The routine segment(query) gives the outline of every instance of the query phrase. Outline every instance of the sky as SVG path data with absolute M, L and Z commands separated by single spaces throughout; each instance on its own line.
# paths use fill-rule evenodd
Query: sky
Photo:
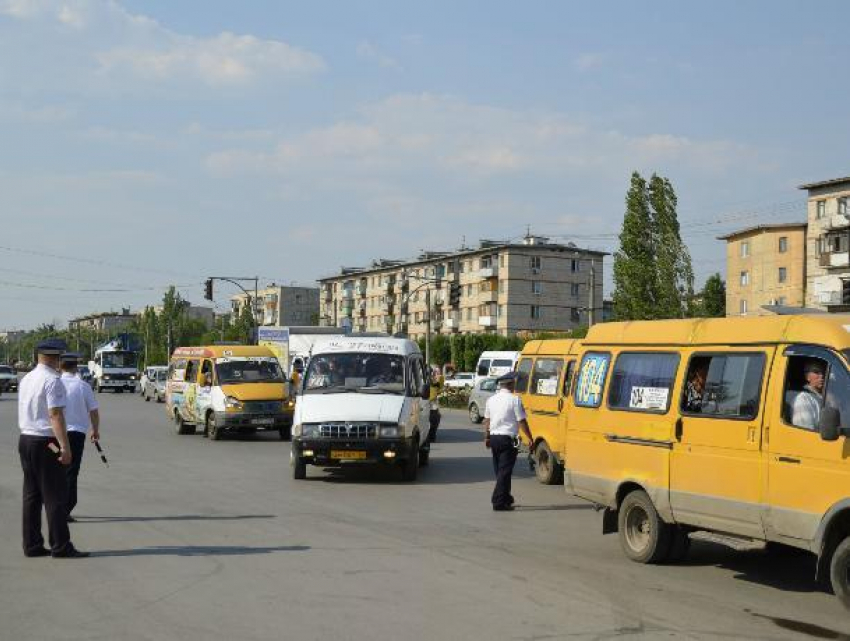
M 527 231 L 593 249 L 616 252 L 631 171 L 667 176 L 676 188 L 683 236 L 693 257 L 698 285 L 725 266 L 723 232 L 760 223 L 805 220 L 805 194 L 799 184 L 850 174 L 847 63 L 850 58 L 850 3 L 840 1 L 586 2 L 551 1 L 349 2 L 102 0 L 0 0 L 0 330 L 29 328 L 89 313 L 156 304 L 171 283 L 191 302 L 201 304 L 206 276 L 260 276 L 261 283 L 304 284 L 377 258 L 411 258 L 423 250 L 450 250 L 486 239 L 519 240 Z M 216 285 L 216 309 L 226 310 L 234 288 Z M 605 261 L 606 296 L 611 290 L 611 260 Z

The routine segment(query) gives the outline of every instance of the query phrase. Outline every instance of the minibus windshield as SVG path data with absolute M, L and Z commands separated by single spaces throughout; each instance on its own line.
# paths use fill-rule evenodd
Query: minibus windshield
M 367 353 L 336 353 L 316 355 L 310 362 L 305 378 L 304 394 L 347 392 L 405 394 L 404 358 L 396 355 Z
M 216 371 L 219 385 L 250 383 L 280 383 L 284 382 L 282 370 L 275 358 L 227 358 L 219 359 L 216 363 Z

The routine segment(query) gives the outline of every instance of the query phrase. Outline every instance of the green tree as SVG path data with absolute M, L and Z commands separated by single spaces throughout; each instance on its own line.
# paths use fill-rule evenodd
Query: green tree
M 719 273 L 715 273 L 707 279 L 701 292 L 701 297 L 700 311 L 702 316 L 709 317 L 725 317 L 726 313 L 726 284 Z
M 657 296 L 655 311 L 655 318 L 674 318 L 694 315 L 692 305 L 694 290 L 692 265 L 688 249 L 681 238 L 677 212 L 677 197 L 670 181 L 653 173 L 648 186 L 648 195 L 651 208 L 653 245 L 655 249 L 656 288 Z
M 615 253 L 613 270 L 614 286 L 613 300 L 615 317 L 621 320 L 653 318 L 655 306 L 658 299 L 656 274 L 654 261 L 655 257 L 654 236 L 652 232 L 652 220 L 646 182 L 637 171 L 631 175 L 631 185 L 626 197 L 626 208 L 620 237 L 620 249 Z

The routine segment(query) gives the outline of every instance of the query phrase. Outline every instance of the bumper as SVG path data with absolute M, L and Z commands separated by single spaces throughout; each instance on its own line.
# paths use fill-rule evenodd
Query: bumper
M 253 414 L 234 412 L 216 412 L 215 416 L 216 426 L 221 430 L 263 429 L 276 430 L 282 428 L 291 427 L 293 414 L 290 412 L 282 412 L 270 414 Z
M 392 463 L 399 460 L 404 460 L 412 455 L 416 442 L 412 437 L 406 438 L 388 438 L 361 440 L 345 440 L 312 438 L 304 439 L 297 437 L 292 440 L 292 452 L 294 457 L 310 464 L 331 466 L 346 463 Z M 339 456 L 344 452 L 348 456 Z
M 137 381 L 133 380 L 104 380 L 102 379 L 98 381 L 101 388 L 128 388 L 133 389 L 137 386 Z
M 10 392 L 11 391 L 17 391 L 18 388 L 18 384 L 17 380 L 0 380 L 0 391 Z

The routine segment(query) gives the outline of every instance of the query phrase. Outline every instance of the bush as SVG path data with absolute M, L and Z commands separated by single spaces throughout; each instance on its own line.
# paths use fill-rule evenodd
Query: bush
M 437 399 L 440 407 L 460 409 L 466 409 L 468 405 L 470 389 L 466 388 L 445 387 Z

